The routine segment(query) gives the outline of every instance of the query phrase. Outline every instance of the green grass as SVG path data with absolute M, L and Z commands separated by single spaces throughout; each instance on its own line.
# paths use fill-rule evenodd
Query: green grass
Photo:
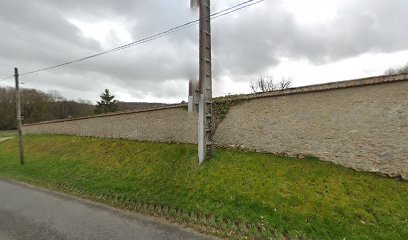
M 8 131 L 0 131 L 0 138 L 5 137 L 12 137 L 17 136 L 17 131 L 15 130 L 12 130 Z
M 205 232 L 211 232 L 223 237 L 240 238 L 277 238 L 281 237 L 317 239 L 408 239 L 408 183 L 394 179 L 390 179 L 367 173 L 358 172 L 312 158 L 300 159 L 233 150 L 216 150 L 211 160 L 200 166 L 196 163 L 196 149 L 195 145 L 177 144 L 164 144 L 121 140 L 49 135 L 25 136 L 26 165 L 20 167 L 17 152 L 17 138 L 0 143 L 0 177 L 18 180 L 74 194 L 120 207 L 167 218 Z

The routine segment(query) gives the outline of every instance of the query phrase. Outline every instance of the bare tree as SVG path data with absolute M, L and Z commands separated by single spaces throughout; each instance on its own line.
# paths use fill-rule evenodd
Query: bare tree
M 264 75 L 266 76 L 260 76 L 259 80 L 255 82 L 251 82 L 250 86 L 253 92 L 256 93 L 261 92 L 265 92 L 277 90 L 281 90 L 286 89 L 291 87 L 292 81 L 290 78 L 282 78 L 279 82 L 275 83 L 274 80 L 273 76 L 269 75 Z
M 386 70 L 384 74 L 386 75 L 390 75 L 401 74 L 408 73 L 408 62 L 406 65 L 398 67 L 391 68 L 387 70 Z
M 50 90 L 46 92 L 49 97 L 50 102 L 59 102 L 66 101 L 66 97 L 65 99 L 60 92 L 56 90 Z
M 84 100 L 78 102 L 64 98 L 58 91 L 50 91 L 47 93 L 33 89 L 27 89 L 21 88 L 22 109 L 22 113 L 24 117 L 24 123 L 31 123 L 48 120 L 68 118 L 68 116 L 77 117 L 91 115 L 95 107 L 91 102 Z M 0 130 L 15 129 L 16 124 L 15 95 L 15 88 L 0 88 Z
M 278 82 L 278 90 L 283 90 L 291 87 L 292 81 L 290 78 L 282 78 L 280 82 Z

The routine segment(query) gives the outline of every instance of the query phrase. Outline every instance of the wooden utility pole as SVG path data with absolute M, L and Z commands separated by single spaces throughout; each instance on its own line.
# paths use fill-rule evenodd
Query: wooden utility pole
M 16 90 L 16 107 L 17 121 L 18 135 L 19 141 L 19 145 L 20 161 L 21 165 L 24 165 L 24 149 L 22 135 L 22 125 L 21 106 L 20 94 L 19 83 L 19 79 L 18 68 L 15 68 L 14 71 L 15 82 Z
M 200 0 L 199 3 L 200 11 L 199 38 L 199 87 L 200 91 L 199 102 L 199 114 L 198 145 L 199 163 L 202 164 L 204 160 L 210 156 L 212 151 L 213 137 L 212 105 L 212 75 L 211 52 L 211 21 L 210 0 Z

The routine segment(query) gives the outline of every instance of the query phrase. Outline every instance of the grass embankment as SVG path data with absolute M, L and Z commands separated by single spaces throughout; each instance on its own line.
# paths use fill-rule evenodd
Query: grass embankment
M 0 138 L 7 137 L 12 137 L 17 136 L 17 131 L 15 130 L 12 130 L 8 131 L 0 131 Z
M 225 237 L 278 238 L 282 237 L 320 239 L 408 239 L 408 183 L 371 174 L 358 172 L 311 158 L 302 160 L 265 154 L 227 150 L 216 150 L 212 159 L 199 167 L 196 162 L 196 146 L 189 145 L 162 144 L 132 141 L 64 136 L 39 135 L 25 137 L 26 165 L 20 167 L 17 154 L 17 138 L 0 143 L 0 177 L 18 180 L 74 194 L 120 207 L 167 218 L 205 232 L 212 232 Z

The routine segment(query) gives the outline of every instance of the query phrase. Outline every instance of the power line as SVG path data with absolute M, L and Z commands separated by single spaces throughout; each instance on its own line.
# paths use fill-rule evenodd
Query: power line
M 152 41 L 159 38 L 166 36 L 174 32 L 176 32 L 195 25 L 199 23 L 200 21 L 208 19 L 213 19 L 227 15 L 232 13 L 259 3 L 263 2 L 264 0 L 248 0 L 238 4 L 220 11 L 212 14 L 207 18 L 194 20 L 175 27 L 169 29 L 165 31 L 152 35 L 127 44 L 114 48 L 98 53 L 81 58 L 56 65 L 35 70 L 27 72 L 21 73 L 20 76 L 28 75 L 57 68 L 75 63 L 76 63 L 100 56 L 125 49 L 148 42 Z M 0 81 L 4 81 L 14 77 L 14 75 L 10 76 L 1 80 Z
M 232 13 L 243 9 L 251 6 L 254 5 L 258 4 L 264 1 L 265 0 L 260 0 L 253 2 L 254 1 L 249 1 L 245 2 L 248 3 L 247 5 L 239 7 L 240 6 L 236 6 L 233 8 L 237 8 L 230 11 L 223 13 L 218 13 L 217 16 L 211 17 L 211 19 L 216 19 L 216 18 L 224 16 Z
M 10 76 L 0 80 L 0 82 L 5 81 L 14 77 L 14 75 L 13 75 L 11 76 Z

